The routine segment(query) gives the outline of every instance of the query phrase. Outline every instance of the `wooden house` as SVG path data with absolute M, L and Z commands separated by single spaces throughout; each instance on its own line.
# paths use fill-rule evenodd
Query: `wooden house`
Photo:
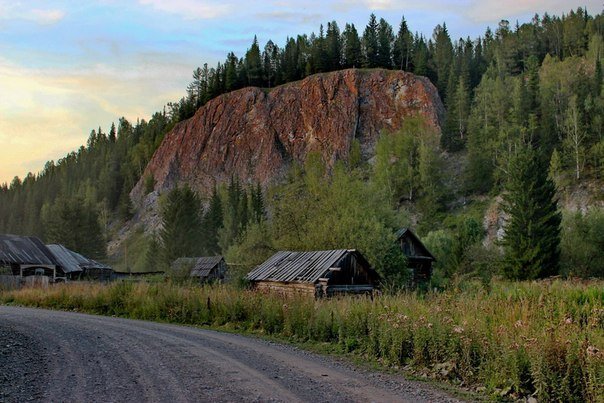
M 406 257 L 408 267 L 411 272 L 411 282 L 413 286 L 429 281 L 432 273 L 432 262 L 436 260 L 430 252 L 415 234 L 408 228 L 402 228 L 397 231 L 397 242 Z
M 344 250 L 310 251 L 304 252 L 280 251 L 250 272 L 246 277 L 256 289 L 275 291 L 287 294 L 301 293 L 317 297 L 329 296 L 344 293 L 370 293 L 376 288 L 379 281 L 379 275 L 369 264 L 362 254 L 355 250 Z
M 172 265 L 173 270 L 178 271 L 184 271 L 188 273 L 189 277 L 199 280 L 199 282 L 223 281 L 226 276 L 228 268 L 224 259 L 222 256 L 213 256 L 209 257 L 180 258 L 174 261 Z

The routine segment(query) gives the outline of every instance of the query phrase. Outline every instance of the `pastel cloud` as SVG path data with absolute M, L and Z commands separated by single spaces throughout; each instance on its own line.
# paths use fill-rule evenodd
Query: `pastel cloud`
M 66 14 L 63 10 L 53 10 L 33 9 L 25 18 L 31 20 L 40 24 L 53 24 L 58 22 L 64 18 Z
M 346 10 L 353 8 L 364 8 L 377 11 L 398 11 L 402 13 L 419 10 L 430 11 L 437 13 L 448 13 L 464 17 L 474 22 L 485 23 L 530 13 L 542 13 L 546 11 L 550 14 L 560 15 L 578 6 L 570 4 L 568 0 L 513 0 L 509 1 L 493 0 L 470 0 L 448 1 L 444 0 L 430 1 L 408 0 L 338 0 L 333 3 L 335 9 Z M 593 13 L 599 13 L 602 9 L 602 4 L 600 0 L 587 0 L 582 2 L 581 6 L 585 7 Z
M 24 20 L 33 22 L 42 25 L 49 25 L 54 24 L 62 20 L 66 15 L 66 11 L 59 9 L 31 8 L 24 5 L 20 2 L 0 0 L 0 20 Z
M 57 159 L 84 143 L 91 129 L 101 124 L 106 131 L 112 122 L 123 116 L 134 122 L 139 118 L 148 118 L 151 113 L 161 109 L 166 102 L 180 99 L 191 70 L 189 60 L 182 63 L 170 62 L 168 58 L 157 55 L 142 54 L 130 65 L 117 66 L 99 64 L 70 69 L 37 69 L 16 65 L 0 58 L 0 91 L 4 94 L 0 99 L 0 140 L 2 155 L 0 159 L 0 183 L 10 181 L 14 175 L 24 176 L 28 171 L 38 172 L 46 160 Z
M 220 3 L 207 1 L 185 0 L 139 0 L 139 4 L 146 6 L 149 6 L 158 11 L 174 14 L 180 16 L 185 19 L 193 20 L 198 19 L 212 19 L 226 15 L 233 9 L 232 5 L 225 2 Z

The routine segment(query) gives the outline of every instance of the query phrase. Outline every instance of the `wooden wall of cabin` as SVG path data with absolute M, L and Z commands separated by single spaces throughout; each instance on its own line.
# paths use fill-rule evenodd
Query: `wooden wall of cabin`
M 304 295 L 314 297 L 316 289 L 314 284 L 310 283 L 289 283 L 269 281 L 259 281 L 254 283 L 253 287 L 257 290 L 260 291 L 276 293 L 283 295 L 293 296 L 300 295 Z
M 369 284 L 373 284 L 367 268 L 359 262 L 355 255 L 349 253 L 338 262 L 335 266 L 341 270 L 339 271 L 332 271 L 329 282 L 330 285 L 346 285 Z

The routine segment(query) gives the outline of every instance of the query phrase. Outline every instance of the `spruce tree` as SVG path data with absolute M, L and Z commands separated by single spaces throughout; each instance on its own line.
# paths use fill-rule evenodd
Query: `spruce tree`
M 370 68 L 378 66 L 378 23 L 375 15 L 372 13 L 369 21 L 364 31 L 363 36 L 364 59 L 363 63 L 364 67 L 368 67 Z
M 326 36 L 325 41 L 325 49 L 327 57 L 327 66 L 329 71 L 334 71 L 340 69 L 341 65 L 342 52 L 341 37 L 339 28 L 336 21 L 331 21 L 333 22 L 328 23 Z
M 260 86 L 262 83 L 262 65 L 261 54 L 256 35 L 254 38 L 251 48 L 246 52 L 245 59 L 245 66 L 247 74 L 247 84 L 251 86 Z
M 413 43 L 413 37 L 409 29 L 405 19 L 403 16 L 393 48 L 393 56 L 395 68 L 406 71 L 410 71 L 411 67 L 411 62 Z
M 215 187 L 210 201 L 209 206 L 204 216 L 203 225 L 206 231 L 206 235 L 204 243 L 206 253 L 212 255 L 216 255 L 220 253 L 219 238 L 219 232 L 223 225 L 223 211 L 222 202 L 216 188 Z
M 203 245 L 202 241 L 203 233 L 201 218 L 202 213 L 200 200 L 190 187 L 186 185 L 181 188 L 175 188 L 168 193 L 167 198 L 161 209 L 162 227 L 159 234 L 162 246 L 164 264 L 169 265 L 176 259 L 180 257 L 187 257 L 198 256 L 202 251 Z
M 388 69 L 392 68 L 392 44 L 394 41 L 394 37 L 393 33 L 392 26 L 382 18 L 381 18 L 379 22 L 378 31 L 378 53 L 377 66 Z
M 510 163 L 510 170 L 505 192 L 503 208 L 508 218 L 502 243 L 505 253 L 504 273 L 509 279 L 522 280 L 541 278 L 558 274 L 559 268 L 560 246 L 560 231 L 561 215 L 558 209 L 554 184 L 548 177 L 548 170 L 531 145 L 525 145 L 520 148 Z
M 357 68 L 361 67 L 362 63 L 362 55 L 361 42 L 357 31 L 354 24 L 346 24 L 345 29 L 343 33 L 343 59 L 343 68 Z

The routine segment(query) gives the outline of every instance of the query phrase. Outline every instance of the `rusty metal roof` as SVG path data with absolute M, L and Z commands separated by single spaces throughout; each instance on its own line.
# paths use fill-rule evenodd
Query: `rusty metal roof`
M 53 265 L 58 266 L 59 264 L 56 259 L 40 239 L 33 237 L 21 236 L 6 234 L 0 234 L 0 262 L 7 264 L 36 264 Z
M 354 254 L 364 262 L 366 262 L 365 258 L 357 250 L 344 249 L 339 250 L 315 251 L 300 252 L 284 251 L 278 252 L 247 275 L 246 278 L 251 281 L 305 282 L 314 283 L 328 274 L 330 268 L 336 267 L 340 260 L 350 253 Z

